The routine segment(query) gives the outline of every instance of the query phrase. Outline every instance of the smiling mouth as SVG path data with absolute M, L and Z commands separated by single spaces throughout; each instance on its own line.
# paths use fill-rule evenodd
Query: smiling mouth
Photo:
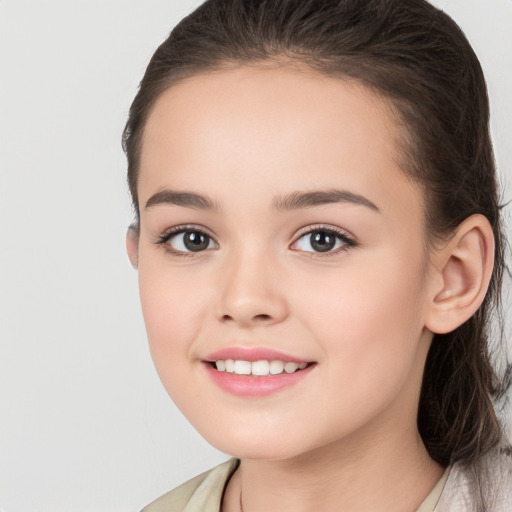
M 251 361 L 227 359 L 208 362 L 212 367 L 219 372 L 223 372 L 237 375 L 241 375 L 261 377 L 295 373 L 305 369 L 315 363 L 300 362 L 302 363 L 278 360 L 265 360 Z

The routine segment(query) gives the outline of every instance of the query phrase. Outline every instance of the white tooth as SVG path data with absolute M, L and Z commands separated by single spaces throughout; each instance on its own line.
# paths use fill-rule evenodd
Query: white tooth
M 252 362 L 251 367 L 252 375 L 265 376 L 269 374 L 270 365 L 269 362 L 265 360 L 260 360 L 262 361 L 258 361 Z
M 284 369 L 286 373 L 291 373 L 295 372 L 298 368 L 300 366 L 296 363 L 292 362 L 288 362 L 284 364 Z
M 303 362 L 299 364 L 298 368 L 302 370 L 303 369 L 307 366 L 307 363 Z
M 234 360 L 229 359 L 225 361 L 225 370 L 226 372 L 233 373 L 234 371 Z
M 234 373 L 240 375 L 250 375 L 251 373 L 251 362 L 247 361 L 240 360 L 236 360 L 235 362 L 234 360 Z
M 226 369 L 226 362 L 222 360 L 220 360 L 216 362 L 216 367 L 218 371 L 224 372 Z
M 279 374 L 283 372 L 284 367 L 284 363 L 278 360 L 274 360 L 270 362 L 269 369 L 270 374 L 273 375 Z

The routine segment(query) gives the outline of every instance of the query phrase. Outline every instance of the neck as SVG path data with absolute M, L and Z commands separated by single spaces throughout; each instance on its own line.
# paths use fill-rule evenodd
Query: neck
M 223 512 L 255 512 L 263 510 L 273 510 L 301 512 L 315 512 L 319 510 L 348 510 L 355 512 L 372 510 L 400 512 L 412 512 L 419 506 L 442 476 L 443 468 L 430 458 L 417 432 L 414 428 L 411 432 L 395 432 L 391 439 L 365 439 L 365 451 L 356 450 L 350 440 L 343 440 L 291 459 L 270 461 L 266 460 L 242 460 L 239 468 L 229 483 L 224 500 Z

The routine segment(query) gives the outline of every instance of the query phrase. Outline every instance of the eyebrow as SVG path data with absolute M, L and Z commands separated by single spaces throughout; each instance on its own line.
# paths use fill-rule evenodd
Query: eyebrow
M 186 191 L 175 191 L 167 189 L 158 192 L 151 196 L 146 203 L 145 207 L 146 209 L 159 204 L 170 204 L 201 210 L 220 210 L 219 205 L 209 197 L 195 193 Z
M 312 207 L 335 203 L 349 203 L 364 206 L 379 213 L 379 208 L 371 201 L 363 196 L 349 191 L 344 190 L 330 189 L 332 190 L 321 191 L 295 192 L 274 198 L 273 207 L 278 210 L 286 211 Z M 187 191 L 175 191 L 168 189 L 164 189 L 151 196 L 146 203 L 145 207 L 146 209 L 159 204 L 169 204 L 201 210 L 220 210 L 219 204 L 207 196 Z
M 330 189 L 332 190 L 320 191 L 296 192 L 275 198 L 274 203 L 274 207 L 279 210 L 292 210 L 312 207 L 335 203 L 350 203 L 367 207 L 379 213 L 379 208 L 371 201 L 363 196 L 344 190 Z

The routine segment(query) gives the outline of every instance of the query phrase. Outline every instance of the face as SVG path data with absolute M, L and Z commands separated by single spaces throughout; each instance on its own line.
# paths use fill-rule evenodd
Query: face
M 415 428 L 416 410 L 425 358 L 432 335 L 425 328 L 428 276 L 421 191 L 401 172 L 396 144 L 400 135 L 392 114 L 378 98 L 361 86 L 298 69 L 260 66 L 221 71 L 188 79 L 169 89 L 159 98 L 147 122 L 142 151 L 139 183 L 140 215 L 138 262 L 141 300 L 152 356 L 163 384 L 180 409 L 203 436 L 222 451 L 242 458 L 287 459 L 335 443 L 355 443 L 369 436 L 402 435 L 404 429 Z

